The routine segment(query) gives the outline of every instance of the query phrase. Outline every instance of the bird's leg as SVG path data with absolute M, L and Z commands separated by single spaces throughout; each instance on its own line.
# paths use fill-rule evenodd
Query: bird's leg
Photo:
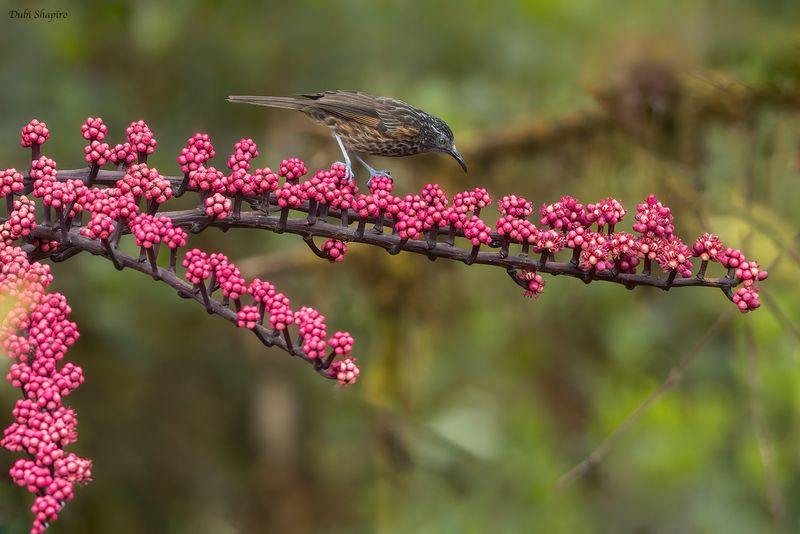
M 350 158 L 340 137 L 338 134 L 334 134 L 335 139 L 336 139 L 341 151 L 344 158 L 348 176 L 347 177 L 351 182 L 355 183 L 355 176 L 353 172 Z
M 387 177 L 392 181 L 391 173 L 387 170 L 377 170 L 372 167 L 362 158 L 358 155 L 353 155 L 367 170 L 370 174 L 370 178 L 367 185 L 369 186 L 373 178 L 378 177 Z

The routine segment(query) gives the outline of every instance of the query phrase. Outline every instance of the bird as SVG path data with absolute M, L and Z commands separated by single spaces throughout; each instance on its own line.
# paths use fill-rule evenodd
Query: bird
M 424 153 L 439 152 L 450 154 L 467 173 L 467 164 L 456 147 L 452 130 L 443 120 L 405 102 L 389 97 L 373 95 L 358 91 L 335 90 L 316 93 L 302 94 L 292 97 L 270 96 L 228 96 L 228 102 L 242 103 L 301 111 L 311 119 L 331 129 L 344 158 L 349 178 L 354 181 L 350 155 L 360 162 L 371 175 L 370 181 L 379 176 L 391 177 L 389 171 L 374 170 L 361 156 L 368 155 L 400 157 Z

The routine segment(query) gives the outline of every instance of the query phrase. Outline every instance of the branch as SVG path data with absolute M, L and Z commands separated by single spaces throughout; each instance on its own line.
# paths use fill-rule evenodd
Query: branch
M 267 230 L 279 233 L 285 232 L 306 237 L 318 236 L 375 246 L 394 252 L 399 250 L 429 257 L 500 267 L 506 270 L 513 269 L 541 272 L 572 277 L 585 281 L 587 272 L 571 262 L 542 261 L 521 255 L 502 256 L 499 251 L 502 247 L 502 239 L 496 232 L 492 232 L 489 247 L 499 252 L 479 252 L 472 262 L 472 248 L 464 249 L 438 241 L 432 248 L 426 240 L 403 239 L 396 235 L 382 233 L 384 229 L 392 230 L 394 223 L 391 219 L 383 219 L 380 232 L 369 230 L 360 233 L 357 228 L 331 224 L 318 219 L 309 225 L 308 217 L 287 218 L 284 229 L 280 223 L 280 215 L 267 215 L 260 211 L 242 212 L 237 219 L 210 220 L 201 210 L 193 209 L 160 213 L 171 218 L 175 225 L 190 229 L 212 226 L 225 230 L 232 228 L 246 228 Z M 724 291 L 739 285 L 739 281 L 730 277 L 708 278 L 700 277 L 678 278 L 670 283 L 668 279 L 645 274 L 616 273 L 608 270 L 595 272 L 591 279 L 619 284 L 631 288 L 638 286 L 648 286 L 668 290 L 674 287 L 687 287 L 694 286 L 718 288 Z M 100 170 L 94 183 L 112 186 L 124 176 L 124 172 Z M 58 176 L 59 180 L 75 179 L 86 180 L 91 170 L 87 169 L 60 170 Z M 330 209 L 326 215 L 341 221 L 343 213 L 339 210 Z M 348 222 L 361 221 L 360 215 L 349 209 L 347 215 Z M 180 186 L 184 177 L 163 176 L 175 186 Z M 257 205 L 261 198 L 246 195 L 245 200 L 252 205 Z M 308 201 L 293 210 L 308 214 Z M 272 206 L 278 205 L 275 194 L 270 194 L 269 201 Z M 376 224 L 378 218 L 368 217 L 363 222 L 367 224 Z M 463 237 L 463 231 L 457 231 L 456 235 Z
M 87 252 L 93 255 L 103 257 L 111 262 L 118 268 L 130 268 L 164 283 L 174 289 L 180 297 L 193 300 L 206 308 L 203 293 L 170 270 L 155 266 L 155 271 L 149 262 L 140 260 L 119 250 L 109 253 L 109 249 L 99 241 L 82 236 L 75 227 L 67 233 L 67 239 L 63 241 L 60 229 L 39 226 L 30 233 L 35 239 L 63 242 L 72 250 L 78 252 Z M 320 375 L 326 378 L 332 378 L 322 366 L 320 360 L 309 358 L 297 343 L 290 346 L 282 336 L 258 324 L 252 330 L 261 342 L 268 347 L 275 346 L 311 364 Z M 237 313 L 209 296 L 208 310 L 237 326 L 238 322 Z M 47 256 L 42 254 L 34 254 L 34 260 L 38 256 Z M 29 251 L 33 250 L 32 246 L 26 245 Z

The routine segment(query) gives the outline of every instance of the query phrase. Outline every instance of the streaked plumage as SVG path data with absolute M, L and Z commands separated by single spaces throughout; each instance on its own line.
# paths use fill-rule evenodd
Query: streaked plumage
M 430 152 L 443 152 L 452 155 L 466 171 L 466 165 L 455 147 L 452 132 L 444 121 L 402 101 L 387 97 L 374 96 L 363 92 L 345 91 L 327 91 L 321 93 L 305 94 L 294 97 L 247 96 L 230 96 L 228 101 L 297 110 L 302 112 L 315 121 L 329 127 L 341 141 L 348 152 L 381 156 L 398 157 Z

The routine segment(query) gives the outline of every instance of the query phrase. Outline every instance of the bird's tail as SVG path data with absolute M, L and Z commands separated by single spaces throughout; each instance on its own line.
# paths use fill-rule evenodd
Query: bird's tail
M 301 99 L 293 97 L 254 96 L 229 96 L 227 100 L 230 102 L 239 103 L 245 103 L 263 106 L 298 110 L 303 108 L 306 103 Z

